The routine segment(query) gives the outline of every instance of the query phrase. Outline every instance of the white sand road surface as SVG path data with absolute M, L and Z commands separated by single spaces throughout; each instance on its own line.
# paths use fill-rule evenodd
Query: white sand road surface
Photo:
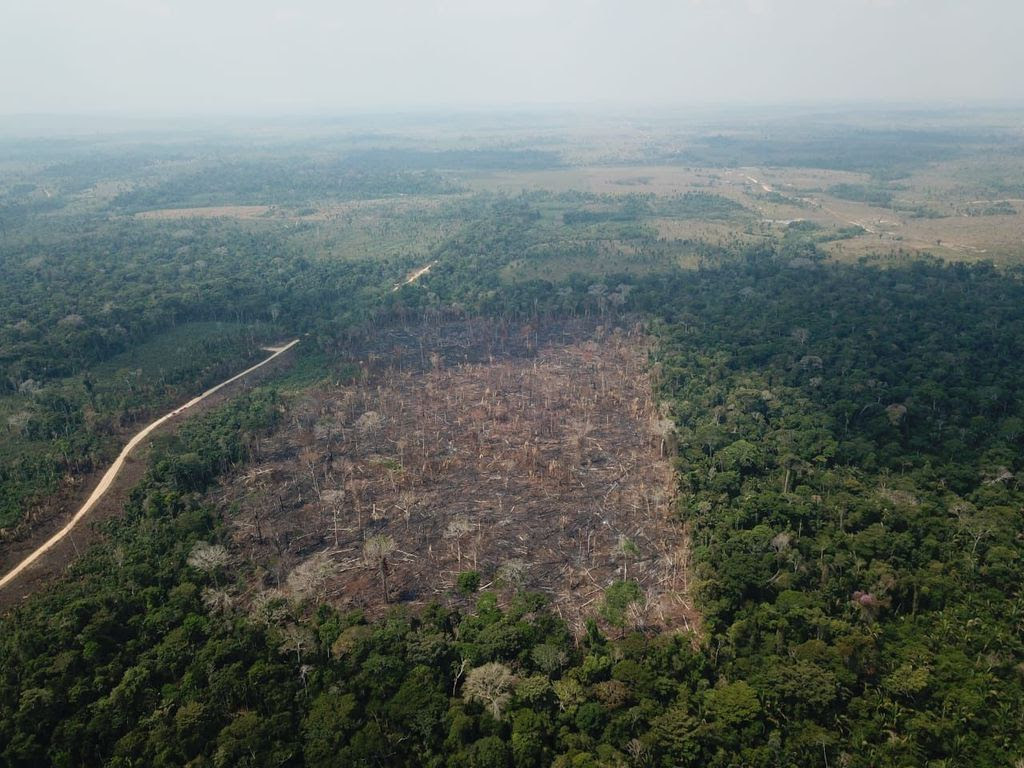
M 0 579 L 0 589 L 7 585 L 71 532 L 76 525 L 87 516 L 102 496 L 107 492 L 123 465 L 130 452 L 154 430 L 170 419 L 189 409 L 226 386 L 246 376 L 270 362 L 300 342 L 296 339 L 282 346 L 265 348 L 274 353 L 261 362 L 222 382 L 154 421 L 135 434 L 125 446 L 86 501 L 68 522 L 68 523 Z

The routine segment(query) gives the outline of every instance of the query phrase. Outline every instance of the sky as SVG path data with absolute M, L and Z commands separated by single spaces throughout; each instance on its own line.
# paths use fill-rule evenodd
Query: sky
M 0 0 L 0 114 L 321 114 L 351 110 L 572 105 L 660 106 L 861 103 L 970 104 L 1024 101 L 1024 0 L 363 0 Z

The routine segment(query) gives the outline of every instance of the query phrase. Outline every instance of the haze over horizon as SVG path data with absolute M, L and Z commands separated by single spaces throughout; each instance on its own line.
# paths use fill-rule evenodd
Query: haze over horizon
M 970 4 L 945 0 L 729 0 L 641 1 L 629 4 L 604 0 L 484 2 L 469 0 L 384 0 L 373 5 L 306 0 L 289 5 L 265 0 L 201 3 L 196 0 L 98 0 L 87 4 L 61 0 L 42 0 L 0 8 L 0 66 L 17 76 L 0 80 L 0 113 L 7 115 L 81 113 L 150 114 L 300 113 L 362 110 L 586 104 L 680 106 L 688 104 L 739 105 L 824 102 L 927 103 L 1020 102 L 1024 52 L 1017 38 L 1024 25 L 1024 4 L 1000 0 L 979 0 Z

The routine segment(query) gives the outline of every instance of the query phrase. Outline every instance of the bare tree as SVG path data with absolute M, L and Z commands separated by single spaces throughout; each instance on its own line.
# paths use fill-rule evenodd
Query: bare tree
M 631 557 L 636 558 L 642 553 L 639 548 L 633 541 L 623 534 L 619 534 L 618 540 L 616 548 L 623 559 L 622 576 L 624 580 L 628 577 L 628 562 Z
M 479 702 L 487 707 L 496 720 L 500 720 L 509 701 L 516 679 L 509 667 L 500 663 L 492 662 L 473 669 L 468 673 L 463 689 L 463 697 L 468 701 Z
M 456 544 L 459 567 L 461 570 L 462 564 L 462 538 L 473 531 L 474 527 L 467 517 L 457 517 L 449 522 L 444 533 L 444 538 L 454 540 Z
M 416 494 L 412 491 L 407 490 L 400 493 L 396 506 L 402 512 L 406 525 L 406 529 L 408 529 L 412 514 L 412 510 L 417 502 Z
M 385 603 L 389 602 L 388 574 L 389 570 L 387 559 L 396 548 L 396 543 L 390 535 L 380 534 L 371 537 L 364 542 L 363 553 L 364 561 L 368 566 L 377 568 L 380 576 L 383 594 Z
M 230 560 L 229 554 L 224 546 L 200 541 L 194 544 L 186 560 L 188 565 L 209 575 L 213 578 L 215 585 L 217 585 L 217 571 L 227 565 Z
M 281 626 L 288 616 L 288 606 L 283 594 L 278 590 L 268 590 L 257 593 L 253 598 L 248 611 L 250 619 L 265 626 Z
M 353 477 L 346 481 L 345 487 L 352 496 L 353 501 L 357 517 L 357 527 L 362 528 L 362 497 L 368 485 L 368 480 Z
M 344 501 L 345 491 L 338 489 L 330 489 L 324 491 L 322 495 L 322 500 L 325 506 L 330 509 L 331 526 L 333 534 L 333 544 L 336 549 L 339 545 L 339 523 L 344 507 Z
M 315 554 L 298 565 L 290 572 L 286 580 L 287 589 L 302 598 L 309 597 L 318 605 L 326 598 L 326 585 L 332 570 L 332 565 L 329 553 L 322 551 Z
M 234 604 L 234 599 L 230 593 L 225 590 L 207 587 L 202 590 L 201 599 L 206 610 L 212 615 L 225 615 L 229 614 Z
M 302 450 L 299 457 L 309 474 L 312 485 L 317 496 L 318 501 L 322 501 L 321 491 L 317 471 L 320 458 L 318 451 L 314 447 L 310 446 Z
M 644 743 L 639 740 L 634 738 L 627 745 L 627 752 L 630 757 L 631 764 L 637 768 L 651 764 L 651 757 L 649 749 Z
M 282 652 L 290 653 L 294 651 L 296 654 L 297 663 L 301 665 L 302 652 L 315 648 L 316 643 L 316 639 L 312 631 L 302 625 L 294 624 L 288 624 L 284 630 L 284 636 L 280 648 Z
M 518 590 L 522 588 L 525 583 L 528 566 L 522 559 L 511 559 L 502 564 L 497 570 L 496 576 L 496 580 L 506 587 Z

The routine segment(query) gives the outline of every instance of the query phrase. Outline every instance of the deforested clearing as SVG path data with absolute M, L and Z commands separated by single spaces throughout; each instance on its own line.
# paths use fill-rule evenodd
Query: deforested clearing
M 620 581 L 636 582 L 641 590 L 620 621 L 644 629 L 695 629 L 696 617 L 689 594 L 689 548 L 684 528 L 675 516 L 669 434 L 653 398 L 647 367 L 649 343 L 642 328 L 563 322 L 528 325 L 462 321 L 383 331 L 351 355 L 360 372 L 347 383 L 323 384 L 292 402 L 284 427 L 259 447 L 256 464 L 218 490 L 220 505 L 231 512 L 233 550 L 253 575 L 250 598 L 283 597 L 384 612 L 388 603 L 419 604 L 473 599 L 459 584 L 460 573 L 505 596 L 521 589 L 543 592 L 576 632 L 603 606 L 607 588 Z

